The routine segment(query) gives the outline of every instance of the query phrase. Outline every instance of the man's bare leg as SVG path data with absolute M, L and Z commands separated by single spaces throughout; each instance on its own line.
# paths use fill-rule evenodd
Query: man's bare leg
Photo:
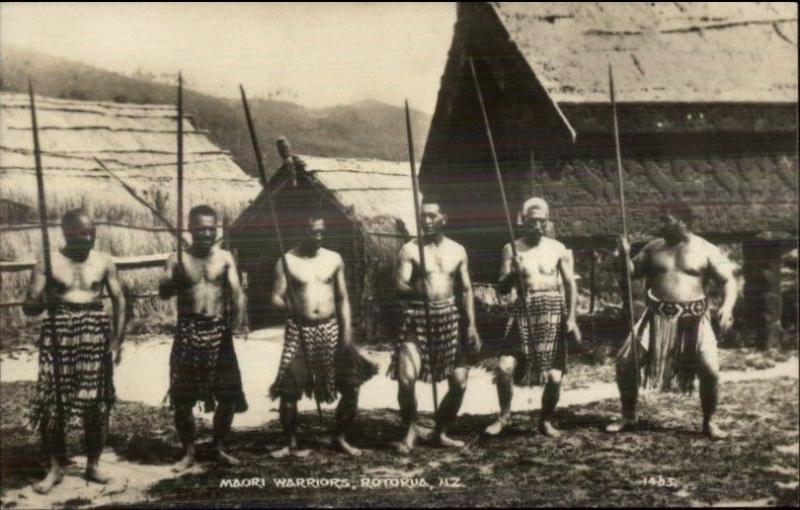
M 546 436 L 551 437 L 558 437 L 561 433 L 552 425 L 552 420 L 560 395 L 562 376 L 561 370 L 553 369 L 549 371 L 542 395 L 542 402 L 541 421 L 539 427 L 539 431 Z
M 493 436 L 499 434 L 506 425 L 510 422 L 511 416 L 511 404 L 513 396 L 513 375 L 516 364 L 516 359 L 512 356 L 501 356 L 498 361 L 498 365 L 495 371 L 495 382 L 497 389 L 500 411 L 498 419 L 485 429 L 485 433 Z
M 727 438 L 727 433 L 723 432 L 713 421 L 713 416 L 716 410 L 719 396 L 718 389 L 719 372 L 717 355 L 714 350 L 700 352 L 699 357 L 698 369 L 701 405 L 703 412 L 703 424 L 702 429 L 704 434 L 712 440 L 723 439 Z
M 42 444 L 50 460 L 50 467 L 48 472 L 43 480 L 33 485 L 33 490 L 40 494 L 48 494 L 52 488 L 63 480 L 63 471 L 59 460 L 64 456 L 65 451 L 63 437 L 54 427 L 50 431 L 51 424 L 49 418 L 44 418 L 41 423 Z
M 455 369 L 448 381 L 449 385 L 449 389 L 442 401 L 439 407 L 439 412 L 436 421 L 436 427 L 435 436 L 436 440 L 441 446 L 461 448 L 466 444 L 462 441 L 453 439 L 447 435 L 447 430 L 454 421 L 462 404 L 464 395 L 466 391 L 468 375 L 468 368 L 462 367 Z
M 87 453 L 87 464 L 85 474 L 85 480 L 101 484 L 106 484 L 110 482 L 111 478 L 103 473 L 99 468 L 99 459 L 103 449 L 105 441 L 106 427 L 106 417 L 102 411 L 98 409 L 88 410 L 84 419 L 85 435 L 85 446 Z
M 223 464 L 234 466 L 239 465 L 240 461 L 229 454 L 223 451 L 222 447 L 225 439 L 230 432 L 234 416 L 234 407 L 232 402 L 220 402 L 215 412 L 213 420 L 213 425 L 214 429 L 213 433 L 212 454 L 217 461 Z
M 605 431 L 615 433 L 629 430 L 637 423 L 636 406 L 638 398 L 638 392 L 636 368 L 632 360 L 623 360 L 621 359 L 617 361 L 616 377 L 619 390 L 622 410 L 622 420 L 608 425 Z
M 195 462 L 195 447 L 194 443 L 195 437 L 195 423 L 192 410 L 193 405 L 189 404 L 177 404 L 175 407 L 175 415 L 174 417 L 176 430 L 185 452 L 183 458 L 172 467 L 172 472 L 180 472 L 185 470 L 192 466 Z
M 397 369 L 398 379 L 398 398 L 402 423 L 406 430 L 405 437 L 400 441 L 392 444 L 400 453 L 408 453 L 414 448 L 417 435 L 416 426 L 418 406 L 415 391 L 415 387 L 420 361 L 419 353 L 415 345 L 406 342 L 398 355 L 398 365 Z
M 361 450 L 351 445 L 346 439 L 346 434 L 353 422 L 357 413 L 359 390 L 359 386 L 353 386 L 342 390 L 340 400 L 336 410 L 336 428 L 333 441 L 335 447 L 344 453 L 353 456 L 359 456 L 362 454 Z
M 286 437 L 287 443 L 285 447 L 271 453 L 272 457 L 279 458 L 293 454 L 298 448 L 298 442 L 296 432 L 298 415 L 297 402 L 297 397 L 285 394 L 280 396 L 279 415 L 282 428 Z

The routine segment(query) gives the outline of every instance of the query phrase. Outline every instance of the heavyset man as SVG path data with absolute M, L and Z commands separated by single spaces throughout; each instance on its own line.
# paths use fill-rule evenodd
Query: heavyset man
M 518 301 L 507 326 L 496 371 L 496 381 L 501 415 L 485 430 L 488 435 L 497 435 L 510 422 L 513 385 L 528 386 L 543 384 L 542 407 L 539 431 L 546 436 L 556 436 L 560 433 L 552 424 L 552 417 L 559 399 L 561 381 L 566 368 L 566 342 L 568 333 L 580 342 L 580 334 L 576 321 L 576 285 L 574 280 L 572 255 L 561 242 L 544 236 L 549 216 L 548 204 L 541 198 L 531 198 L 524 203 L 521 216 L 524 227 L 524 236 L 515 241 L 518 258 L 514 259 L 511 244 L 503 248 L 499 283 L 501 292 L 506 293 L 518 285 L 520 275 L 524 283 L 525 293 Z M 566 293 L 562 297 L 561 287 Z
M 634 362 L 633 342 L 639 342 L 639 363 L 643 368 L 642 387 L 669 391 L 677 378 L 678 388 L 685 391 L 692 391 L 695 376 L 699 376 L 700 396 L 703 414 L 702 430 L 711 440 L 727 437 L 712 420 L 718 401 L 719 365 L 717 355 L 717 340 L 712 327 L 703 282 L 709 277 L 723 286 L 723 301 L 718 311 L 719 324 L 724 332 L 732 325 L 732 313 L 737 295 L 737 287 L 732 272 L 732 265 L 716 246 L 691 232 L 694 216 L 687 203 L 669 204 L 662 212 L 660 236 L 647 244 L 629 264 L 632 279 L 645 278 L 647 309 L 634 327 L 635 338 L 628 337 L 618 356 L 617 377 L 622 406 L 622 421 L 608 426 L 607 431 L 617 432 L 634 427 L 636 420 L 636 404 L 638 395 L 637 372 L 640 368 Z M 630 251 L 628 240 L 622 239 L 621 248 L 626 253 Z
M 232 339 L 232 326 L 225 314 L 225 294 L 230 295 L 235 324 L 241 324 L 245 304 L 245 300 L 232 254 L 216 245 L 217 213 L 208 205 L 199 205 L 191 209 L 188 220 L 193 244 L 184 252 L 182 265 L 174 252 L 168 259 L 159 289 L 162 300 L 177 296 L 178 321 L 170 358 L 170 377 L 169 398 L 175 413 L 175 424 L 185 455 L 172 469 L 177 472 L 185 470 L 195 463 L 195 424 L 192 409 L 197 402 L 204 402 L 206 412 L 214 410 L 212 454 L 221 463 L 238 465 L 238 460 L 223 451 L 222 445 L 231 428 L 234 414 L 246 411 L 248 406 L 243 392 L 240 373 Z
M 100 471 L 98 464 L 105 440 L 110 411 L 115 399 L 113 379 L 112 353 L 119 364 L 126 323 L 124 297 L 115 266 L 110 256 L 94 249 L 96 233 L 94 223 L 83 210 L 73 210 L 64 214 L 61 225 L 65 241 L 63 248 L 51 252 L 52 275 L 46 275 L 43 257 L 36 263 L 23 308 L 25 315 L 36 316 L 49 309 L 49 316 L 43 321 L 39 349 L 39 372 L 32 412 L 32 424 L 40 429 L 44 448 L 50 459 L 50 469 L 45 478 L 33 487 L 38 493 L 46 493 L 63 480 L 61 461 L 66 458 L 64 430 L 78 421 L 83 421 L 87 454 L 85 479 L 105 485 L 110 479 Z M 113 329 L 103 308 L 100 295 L 105 287 L 113 304 Z

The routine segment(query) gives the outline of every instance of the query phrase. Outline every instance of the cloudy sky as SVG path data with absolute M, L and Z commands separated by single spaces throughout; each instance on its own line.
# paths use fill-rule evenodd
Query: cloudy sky
M 400 106 L 406 97 L 413 107 L 432 114 L 455 23 L 455 4 L 366 3 L 362 4 L 157 4 L 127 3 L 119 4 L 29 3 L 0 3 L 0 44 L 28 48 L 126 74 L 141 71 L 165 76 L 181 70 L 192 88 L 218 96 L 237 97 L 237 85 L 243 82 L 251 96 L 281 92 L 281 97 L 313 108 L 373 99 Z

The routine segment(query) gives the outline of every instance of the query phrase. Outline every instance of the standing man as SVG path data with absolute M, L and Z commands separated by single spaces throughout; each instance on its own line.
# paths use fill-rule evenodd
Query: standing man
M 287 312 L 284 345 L 277 377 L 270 389 L 272 399 L 280 398 L 280 421 L 289 441 L 286 447 L 273 453 L 276 458 L 290 455 L 305 456 L 309 451 L 299 449 L 296 433 L 297 421 L 297 402 L 303 395 L 312 396 L 319 402 L 333 403 L 341 392 L 341 398 L 337 407 L 333 446 L 347 455 L 359 456 L 362 452 L 347 441 L 346 435 L 357 413 L 359 387 L 377 373 L 377 367 L 358 353 L 353 343 L 351 312 L 346 284 L 344 262 L 340 254 L 322 247 L 326 224 L 321 216 L 313 214 L 308 217 L 306 237 L 299 245 L 286 253 L 285 258 L 288 268 L 288 278 L 282 260 L 278 260 L 275 270 L 276 278 L 271 300 L 274 307 Z
M 632 279 L 645 278 L 647 309 L 634 327 L 635 339 L 628 337 L 618 355 L 617 364 L 617 377 L 622 407 L 622 421 L 608 426 L 608 432 L 617 432 L 631 428 L 637 423 L 636 404 L 638 395 L 637 376 L 632 347 L 635 340 L 640 343 L 639 365 L 644 367 L 641 386 L 664 391 L 672 388 L 673 379 L 677 378 L 678 388 L 689 393 L 693 389 L 695 374 L 700 380 L 700 397 L 703 414 L 702 432 L 711 439 L 721 439 L 727 436 L 712 420 L 718 401 L 719 365 L 717 355 L 717 340 L 712 327 L 703 282 L 710 277 L 723 287 L 723 302 L 717 313 L 722 332 L 731 328 L 733 317 L 732 313 L 737 295 L 737 287 L 730 262 L 716 246 L 691 232 L 694 215 L 688 203 L 667 204 L 662 211 L 660 237 L 649 242 L 629 264 Z M 621 239 L 621 246 L 626 262 L 630 248 L 627 239 Z M 624 291 L 627 282 L 621 282 Z
M 36 492 L 45 494 L 64 479 L 60 461 L 66 457 L 64 429 L 82 418 L 84 427 L 87 462 L 85 477 L 88 481 L 104 484 L 111 480 L 99 470 L 98 462 L 104 445 L 110 412 L 115 400 L 112 359 L 118 364 L 121 358 L 121 347 L 126 325 L 125 300 L 115 266 L 110 255 L 94 250 L 96 231 L 92 219 L 83 210 L 72 210 L 63 215 L 61 224 L 66 246 L 51 253 L 52 275 L 48 281 L 42 258 L 35 265 L 23 308 L 25 315 L 35 316 L 50 308 L 50 316 L 43 321 L 39 349 L 39 372 L 32 412 L 32 424 L 41 431 L 44 449 L 50 457 L 50 469 L 45 479 L 33 486 Z M 106 287 L 113 304 L 113 332 L 101 301 L 101 292 Z
M 499 284 L 501 292 L 507 293 L 518 284 L 520 274 L 524 282 L 526 295 L 518 301 L 507 326 L 501 354 L 496 370 L 496 381 L 501 415 L 485 430 L 488 435 L 497 435 L 510 422 L 513 385 L 525 386 L 544 385 L 539 431 L 549 437 L 557 437 L 559 432 L 552 424 L 552 418 L 559 398 L 562 377 L 566 370 L 566 336 L 571 334 L 578 343 L 581 335 L 576 322 L 576 306 L 577 292 L 573 271 L 572 253 L 560 242 L 544 236 L 549 217 L 548 203 L 540 198 L 531 198 L 524 203 L 521 215 L 524 227 L 524 237 L 515 241 L 518 259 L 514 260 L 511 244 L 503 248 Z M 561 291 L 563 286 L 565 297 Z
M 408 453 L 415 445 L 417 434 L 416 426 L 417 408 L 415 385 L 418 379 L 430 383 L 448 379 L 449 391 L 442 400 L 436 418 L 435 440 L 442 446 L 463 447 L 465 442 L 450 438 L 446 432 L 457 416 L 467 387 L 468 368 L 465 356 L 467 351 L 479 352 L 481 343 L 476 327 L 472 285 L 469 274 L 467 254 L 463 246 L 444 236 L 443 231 L 447 218 L 436 201 L 425 199 L 421 208 L 427 274 L 422 274 L 419 257 L 419 248 L 416 240 L 409 241 L 401 248 L 397 280 L 397 291 L 408 300 L 400 330 L 397 347 L 389 370 L 391 377 L 398 381 L 398 397 L 403 424 L 406 429 L 405 437 L 393 446 L 402 453 Z M 462 345 L 460 318 L 455 295 L 457 290 L 461 290 L 467 323 L 467 345 Z M 426 290 L 430 308 L 430 325 L 426 322 L 424 296 Z
M 245 300 L 232 254 L 216 246 L 217 213 L 208 205 L 198 205 L 189 211 L 189 226 L 193 244 L 184 252 L 183 265 L 178 263 L 176 254 L 170 254 L 158 291 L 162 300 L 177 296 L 178 323 L 170 358 L 170 401 L 175 413 L 175 426 L 186 455 L 172 468 L 176 472 L 183 471 L 195 463 L 195 425 L 192 407 L 201 400 L 207 412 L 215 411 L 213 422 L 213 456 L 221 463 L 236 465 L 239 461 L 222 450 L 223 442 L 230 430 L 234 414 L 246 411 L 248 407 L 243 392 L 238 363 L 233 346 L 231 325 L 225 316 L 224 296 L 227 289 L 231 298 L 236 327 L 242 322 Z

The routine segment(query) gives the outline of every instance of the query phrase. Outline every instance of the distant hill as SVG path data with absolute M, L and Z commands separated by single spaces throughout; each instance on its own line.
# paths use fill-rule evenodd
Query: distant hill
M 407 160 L 407 149 L 403 109 L 376 101 L 367 101 L 321 109 L 311 109 L 288 102 L 250 97 L 250 105 L 258 130 L 268 172 L 273 172 L 280 163 L 273 143 L 275 138 L 283 134 L 289 139 L 296 153 L 320 156 L 362 157 L 392 160 Z M 37 94 L 62 98 L 138 103 L 174 103 L 176 96 L 176 87 L 119 74 L 84 64 L 28 50 L 4 47 L 0 55 L 0 90 L 26 92 L 28 76 L 33 80 Z M 184 100 L 186 112 L 194 117 L 196 127 L 209 131 L 211 140 L 220 147 L 230 151 L 238 164 L 250 174 L 255 175 L 257 170 L 240 101 L 215 97 L 185 89 Z M 421 158 L 430 122 L 430 115 L 412 109 L 412 122 L 417 160 Z

